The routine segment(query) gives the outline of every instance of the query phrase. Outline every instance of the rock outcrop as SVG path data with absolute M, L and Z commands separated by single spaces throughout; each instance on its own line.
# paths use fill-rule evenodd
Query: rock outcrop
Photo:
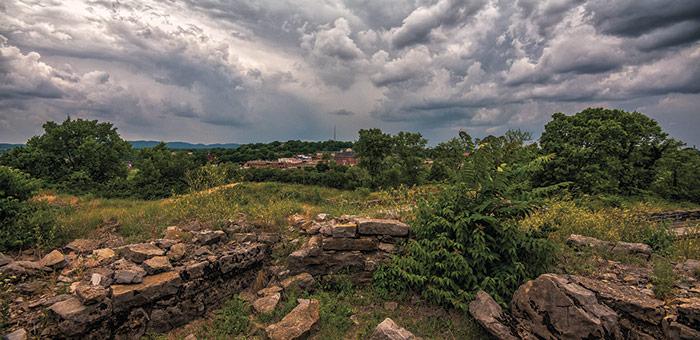
M 576 248 L 584 248 L 589 247 L 601 251 L 624 255 L 638 256 L 645 259 L 649 259 L 652 254 L 652 248 L 648 245 L 641 243 L 613 242 L 605 241 L 590 237 L 573 234 L 567 239 L 567 244 Z

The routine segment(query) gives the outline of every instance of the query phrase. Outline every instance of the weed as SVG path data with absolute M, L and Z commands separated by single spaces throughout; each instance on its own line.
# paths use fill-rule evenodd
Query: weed
M 250 306 L 243 300 L 236 296 L 225 303 L 223 307 L 216 312 L 213 322 L 213 327 L 212 331 L 215 336 L 236 336 L 247 332 L 250 326 L 248 316 L 250 313 Z
M 657 298 L 663 299 L 669 296 L 672 292 L 674 286 L 678 279 L 678 278 L 673 269 L 672 264 L 669 259 L 662 257 L 655 257 L 653 260 L 653 274 L 652 279 L 653 287 L 653 291 Z

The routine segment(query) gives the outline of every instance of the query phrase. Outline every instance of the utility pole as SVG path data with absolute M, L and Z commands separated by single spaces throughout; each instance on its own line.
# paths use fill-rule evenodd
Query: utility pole
M 333 135 L 333 139 L 335 142 L 336 138 L 336 125 L 334 125 Z

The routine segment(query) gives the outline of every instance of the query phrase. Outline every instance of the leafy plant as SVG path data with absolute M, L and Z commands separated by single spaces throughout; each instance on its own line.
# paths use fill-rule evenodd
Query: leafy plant
M 669 296 L 672 292 L 674 286 L 678 279 L 678 278 L 673 269 L 673 265 L 668 259 L 661 257 L 656 257 L 653 261 L 653 276 L 652 274 L 653 291 L 657 298 L 663 299 Z
M 440 193 L 435 200 L 422 202 L 412 228 L 416 240 L 409 240 L 400 256 L 395 257 L 391 263 L 380 268 L 375 275 L 375 284 L 379 291 L 400 291 L 411 288 L 420 293 L 427 299 L 439 304 L 466 310 L 467 304 L 478 290 L 482 289 L 490 293 L 501 305 L 508 301 L 513 291 L 525 280 L 533 277 L 544 271 L 551 262 L 553 246 L 546 238 L 547 229 L 524 231 L 518 228 L 516 220 L 525 216 L 533 210 L 538 191 L 513 181 L 526 172 L 537 167 L 533 162 L 525 166 L 514 167 L 502 162 L 507 156 L 503 148 L 517 147 L 518 142 L 510 140 L 506 137 L 491 137 L 479 142 L 461 171 L 460 182 Z

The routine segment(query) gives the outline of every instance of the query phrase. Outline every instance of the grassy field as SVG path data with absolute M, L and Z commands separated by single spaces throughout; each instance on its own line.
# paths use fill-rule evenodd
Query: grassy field
M 415 204 L 416 200 L 434 191 L 436 187 L 422 187 L 415 189 L 398 189 L 387 191 L 371 192 L 367 190 L 346 191 L 313 186 L 273 183 L 241 183 L 213 190 L 198 192 L 161 200 L 149 201 L 126 199 L 107 199 L 88 197 L 76 197 L 46 193 L 37 199 L 43 199 L 60 208 L 58 214 L 58 220 L 68 238 L 92 237 L 101 232 L 104 225 L 118 225 L 116 232 L 128 242 L 133 242 L 160 237 L 165 227 L 176 224 L 187 223 L 195 220 L 210 225 L 215 228 L 230 220 L 244 220 L 262 229 L 274 231 L 286 227 L 287 216 L 297 213 L 309 216 L 322 212 L 337 216 L 345 214 L 370 216 L 399 215 L 408 215 L 404 208 Z

